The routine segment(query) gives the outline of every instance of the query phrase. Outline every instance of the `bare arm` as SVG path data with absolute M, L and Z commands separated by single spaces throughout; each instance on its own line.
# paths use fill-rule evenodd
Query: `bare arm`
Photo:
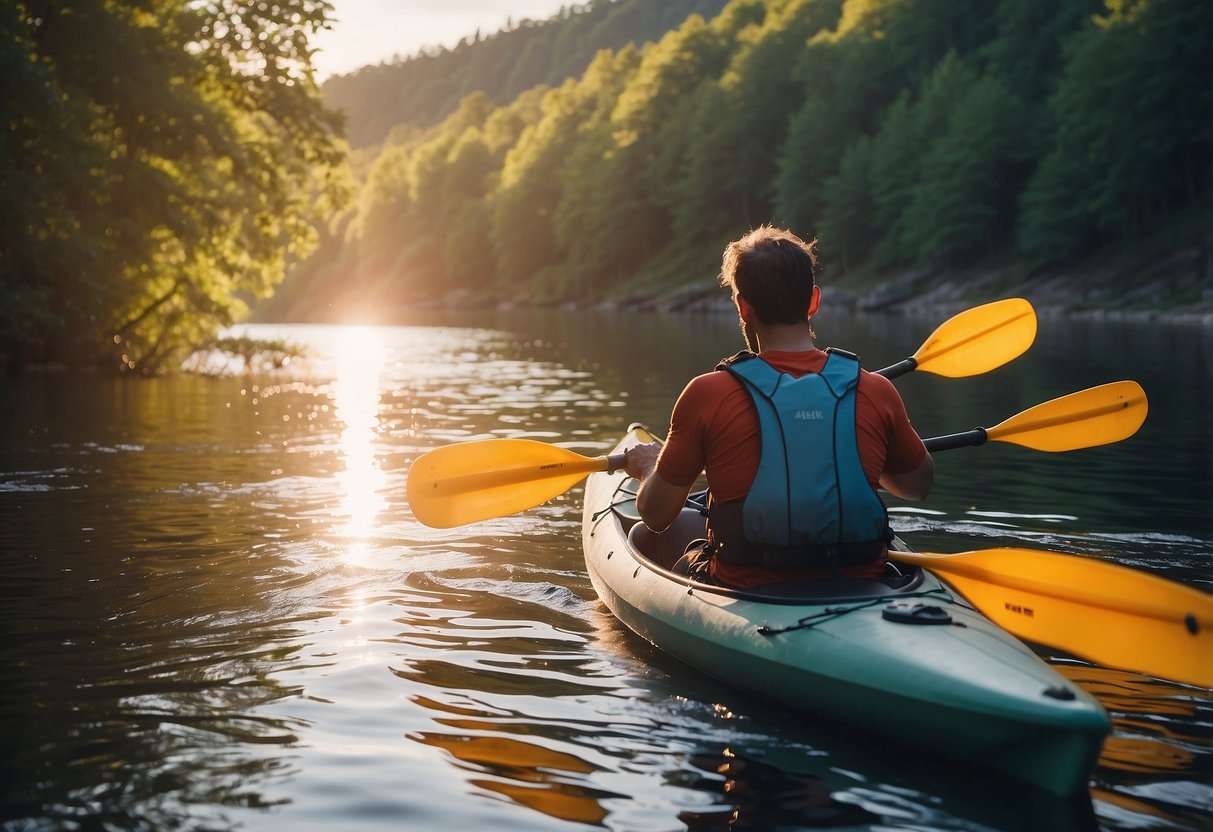
M 658 533 L 664 532 L 675 520 L 684 506 L 692 486 L 677 486 L 666 481 L 655 469 L 661 446 L 657 442 L 635 446 L 627 451 L 627 473 L 640 481 L 640 487 L 637 499 L 637 507 L 644 523 L 651 530 Z
M 902 473 L 882 472 L 879 485 L 887 491 L 903 499 L 916 500 L 924 499 L 929 493 L 933 484 L 934 470 L 933 458 L 928 452 L 920 465 L 910 472 Z

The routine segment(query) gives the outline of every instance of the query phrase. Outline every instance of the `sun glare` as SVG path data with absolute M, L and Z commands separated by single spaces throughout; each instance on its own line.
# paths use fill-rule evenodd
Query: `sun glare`
M 385 506 L 384 494 L 386 478 L 375 452 L 381 391 L 380 376 L 384 361 L 383 345 L 376 331 L 363 327 L 348 328 L 338 342 L 335 355 L 336 367 L 335 407 L 337 416 L 345 425 L 339 442 L 346 468 L 337 476 L 344 490 L 341 511 L 346 520 L 342 533 L 349 541 L 346 557 L 351 561 L 361 560 L 365 554 L 378 517 Z

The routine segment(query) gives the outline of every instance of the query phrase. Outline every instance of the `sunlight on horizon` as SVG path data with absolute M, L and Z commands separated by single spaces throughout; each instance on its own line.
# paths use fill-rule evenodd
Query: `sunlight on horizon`
M 349 327 L 337 343 L 334 356 L 336 365 L 336 388 L 334 399 L 336 415 L 346 424 L 339 441 L 346 468 L 337 475 L 344 494 L 340 510 L 346 521 L 340 532 L 349 542 L 345 555 L 347 562 L 356 563 L 364 558 L 379 515 L 386 506 L 385 493 L 386 477 L 374 450 L 379 424 L 378 413 L 381 399 L 380 378 L 384 362 L 384 347 L 377 333 L 366 327 Z

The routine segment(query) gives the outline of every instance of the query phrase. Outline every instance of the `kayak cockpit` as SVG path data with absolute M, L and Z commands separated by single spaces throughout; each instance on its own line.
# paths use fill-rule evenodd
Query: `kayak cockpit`
M 920 567 L 899 565 L 890 562 L 887 566 L 887 574 L 878 578 L 829 578 L 777 582 L 739 589 L 704 583 L 671 571 L 689 545 L 705 537 L 705 517 L 697 508 L 684 508 L 669 529 L 659 535 L 639 521 L 633 499 L 611 505 L 611 512 L 626 534 L 629 551 L 638 562 L 669 580 L 715 593 L 759 602 L 779 604 L 815 604 L 896 597 L 916 591 L 923 582 L 923 573 Z
M 1059 675 L 1028 648 L 988 620 L 930 569 L 896 564 L 897 572 L 875 580 L 819 580 L 737 589 L 701 583 L 672 570 L 689 543 L 706 535 L 702 501 L 691 501 L 665 535 L 651 535 L 638 518 L 635 480 L 598 470 L 587 479 L 582 531 L 587 572 L 599 597 L 625 627 L 676 658 L 739 689 L 795 707 L 820 720 L 849 725 L 958 758 L 987 765 L 1064 796 L 1082 791 L 1109 727 L 1108 717 L 1094 698 Z M 653 437 L 636 428 L 616 446 L 614 453 Z

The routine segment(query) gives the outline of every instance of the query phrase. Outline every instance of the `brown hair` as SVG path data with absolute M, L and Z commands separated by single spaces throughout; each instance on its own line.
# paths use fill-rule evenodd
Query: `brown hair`
M 806 243 L 790 231 L 778 229 L 770 225 L 762 225 L 725 248 L 719 277 L 720 283 L 745 299 L 764 325 L 802 323 L 812 297 L 818 265 L 817 240 Z

